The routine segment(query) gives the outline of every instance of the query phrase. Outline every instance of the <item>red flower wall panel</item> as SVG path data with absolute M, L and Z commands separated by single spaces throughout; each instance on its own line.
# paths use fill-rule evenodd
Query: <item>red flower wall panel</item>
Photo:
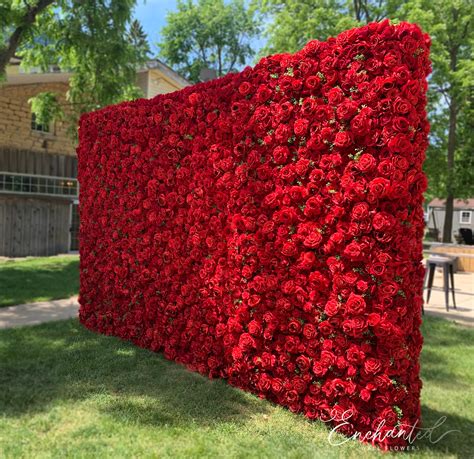
M 419 357 L 421 344 L 423 197 L 426 181 L 422 171 L 429 127 L 426 117 L 426 78 L 430 70 L 429 39 L 417 26 L 405 23 L 393 27 L 386 21 L 345 32 L 325 42 L 311 41 L 297 54 L 281 54 L 262 59 L 254 68 L 148 100 L 123 103 L 84 115 L 80 124 L 79 165 L 81 228 L 81 260 L 80 321 L 88 328 L 107 335 L 115 335 L 152 350 L 205 375 L 227 379 L 229 383 L 313 418 L 324 419 L 350 411 L 351 415 L 345 434 L 373 432 L 383 419 L 382 432 L 419 421 L 420 411 Z M 375 438 L 374 442 L 386 446 L 403 440 Z

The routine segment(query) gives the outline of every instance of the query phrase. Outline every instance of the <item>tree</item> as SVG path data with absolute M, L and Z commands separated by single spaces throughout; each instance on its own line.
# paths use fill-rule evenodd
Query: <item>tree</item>
M 396 10 L 403 0 L 281 0 L 255 0 L 256 7 L 268 18 L 267 22 L 266 33 L 268 40 L 267 44 L 263 50 L 264 54 L 270 53 L 293 52 L 301 48 L 309 41 L 313 39 L 325 40 L 331 36 L 335 36 L 344 30 L 370 22 L 380 20 L 386 17 L 393 17 Z
M 437 197 L 446 198 L 446 214 L 443 235 L 443 242 L 451 242 L 454 198 L 472 197 L 474 193 L 474 142 L 473 138 L 474 116 L 474 64 L 472 60 L 472 48 L 474 41 L 473 13 L 474 3 L 470 0 L 355 0 L 351 1 L 325 0 L 260 0 L 259 7 L 269 17 L 267 29 L 268 44 L 263 51 L 270 52 L 296 51 L 311 39 L 325 40 L 348 28 L 386 17 L 418 23 L 432 38 L 431 58 L 433 63 L 433 73 L 429 80 L 429 118 L 431 126 L 430 142 L 424 167 L 429 181 L 427 198 Z
M 454 198 L 471 197 L 474 192 L 473 147 L 474 106 L 473 108 L 474 66 L 472 62 L 472 47 L 474 43 L 474 25 L 473 21 L 474 5 L 471 0 L 412 0 L 399 11 L 400 18 L 419 23 L 432 37 L 431 57 L 433 65 L 433 73 L 430 79 L 430 119 L 432 127 L 431 144 L 428 151 L 427 172 L 439 197 L 446 197 L 445 218 L 443 233 L 443 242 L 451 242 Z
M 33 5 L 23 2 L 16 2 L 9 0 L 1 0 L 0 5 L 0 23 L 1 29 L 0 33 L 1 37 L 0 52 L 0 75 L 4 76 L 6 67 L 18 48 L 33 26 L 38 15 L 43 13 L 48 7 L 54 3 L 54 0 L 40 0 Z
M 139 95 L 139 91 L 135 84 L 136 70 L 146 59 L 149 51 L 147 41 L 139 23 L 131 20 L 132 11 L 136 0 L 0 0 L 0 24 L 1 28 L 0 59 L 0 75 L 4 77 L 7 64 L 14 55 L 22 58 L 22 65 L 27 67 L 34 66 L 45 70 L 54 65 L 72 73 L 68 96 L 74 115 Z M 58 111 L 51 93 L 42 93 L 32 100 L 32 106 L 40 123 Z
M 232 0 L 228 1 L 220 0 L 178 0 L 177 11 L 167 14 L 167 25 L 161 30 L 162 40 L 159 44 L 160 54 L 165 60 L 187 79 L 194 82 L 198 82 L 201 70 L 206 68 L 215 70 L 218 77 L 233 71 L 246 64 L 248 58 L 255 54 L 250 44 L 252 39 L 259 31 L 255 17 L 255 9 L 245 7 L 244 0 Z

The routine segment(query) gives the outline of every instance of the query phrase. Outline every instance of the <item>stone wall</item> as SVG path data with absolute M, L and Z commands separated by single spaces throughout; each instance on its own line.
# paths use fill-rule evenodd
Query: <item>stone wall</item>
M 32 130 L 31 125 L 31 107 L 27 100 L 39 93 L 45 91 L 51 91 L 57 93 L 66 113 L 68 111 L 65 95 L 68 87 L 67 83 L 36 83 L 36 84 L 0 86 L 0 146 L 9 147 L 34 151 L 60 154 L 75 155 L 75 146 L 68 131 L 68 125 L 66 121 L 56 121 L 51 124 L 49 134 Z

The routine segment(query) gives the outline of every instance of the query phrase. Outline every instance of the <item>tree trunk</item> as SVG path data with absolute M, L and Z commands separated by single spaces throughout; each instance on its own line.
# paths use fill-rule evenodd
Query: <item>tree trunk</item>
M 0 46 L 0 76 L 5 75 L 6 67 L 9 63 L 10 59 L 14 56 L 16 51 L 22 40 L 24 35 L 27 31 L 34 23 L 38 14 L 40 13 L 54 2 L 54 0 L 40 0 L 36 6 L 28 6 L 28 7 L 23 17 L 18 21 L 18 25 L 7 40 L 6 46 Z
M 456 134 L 458 107 L 458 101 L 456 97 L 456 88 L 453 82 L 450 86 L 450 90 L 451 94 L 449 108 L 449 118 L 447 154 L 447 174 L 446 193 L 445 216 L 442 241 L 447 243 L 452 242 L 453 214 L 454 212 L 454 182 L 455 178 L 454 169 L 454 161 L 456 146 Z M 455 45 L 449 50 L 450 60 L 450 70 L 454 73 L 457 69 L 457 65 L 459 46 Z M 456 23 L 459 12 L 454 7 L 452 11 L 454 23 Z
M 447 243 L 452 242 L 453 212 L 454 214 L 454 186 L 453 182 L 455 178 L 454 175 L 454 158 L 456 146 L 456 135 L 457 113 L 457 104 L 454 98 L 451 101 L 449 109 L 449 126 L 447 152 L 447 176 L 446 193 L 445 216 L 442 241 Z

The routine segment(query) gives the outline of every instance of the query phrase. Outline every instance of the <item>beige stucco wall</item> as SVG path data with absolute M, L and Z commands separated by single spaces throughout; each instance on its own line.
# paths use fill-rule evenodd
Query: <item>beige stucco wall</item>
M 147 97 L 150 98 L 154 97 L 159 94 L 164 94 L 176 91 L 183 87 L 172 81 L 163 75 L 160 71 L 156 70 L 151 70 L 147 72 L 148 76 L 148 92 Z
M 155 69 L 149 69 L 151 70 L 143 71 L 138 73 L 136 82 L 138 87 L 143 91 L 143 97 L 148 98 L 152 98 L 160 94 L 165 94 L 176 91 L 186 86 L 170 79 L 159 70 Z
M 148 76 L 149 72 L 141 72 L 137 74 L 136 85 L 141 89 L 143 93 L 143 97 L 147 98 L 148 84 Z
M 27 100 L 43 91 L 51 91 L 57 94 L 61 105 L 67 114 L 67 107 L 65 96 L 68 87 L 67 83 L 37 83 L 24 85 L 0 85 L 0 146 L 12 147 L 22 149 L 52 153 L 74 155 L 75 148 L 68 131 L 66 121 L 56 121 L 51 125 L 49 133 L 36 132 L 31 129 L 31 107 Z

